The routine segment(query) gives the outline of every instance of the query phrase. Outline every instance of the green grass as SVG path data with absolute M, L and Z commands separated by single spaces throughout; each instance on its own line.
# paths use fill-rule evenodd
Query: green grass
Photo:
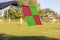
M 55 24 L 49 23 L 43 23 L 43 25 L 37 26 L 32 26 L 28 27 L 26 22 L 25 24 L 24 22 L 21 26 L 19 23 L 0 23 L 0 34 L 3 33 L 10 35 L 21 36 L 44 36 L 49 37 L 58 38 L 59 40 L 60 36 L 60 23 L 53 23 Z

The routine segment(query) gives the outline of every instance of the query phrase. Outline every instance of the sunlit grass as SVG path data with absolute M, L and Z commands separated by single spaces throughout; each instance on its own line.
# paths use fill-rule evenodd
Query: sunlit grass
M 53 23 L 55 24 L 50 23 L 46 22 L 48 23 L 43 23 L 43 25 L 35 26 L 28 26 L 27 23 L 23 23 L 22 25 L 18 23 L 0 23 L 0 33 L 3 33 L 11 35 L 20 36 L 45 36 L 49 37 L 60 38 L 60 23 Z

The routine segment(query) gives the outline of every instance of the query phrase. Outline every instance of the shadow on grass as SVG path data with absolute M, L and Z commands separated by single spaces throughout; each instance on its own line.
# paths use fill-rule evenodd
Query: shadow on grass
M 55 29 L 60 30 L 60 28 L 52 28 Z
M 60 40 L 60 39 L 52 38 L 47 37 L 43 36 L 15 36 L 3 34 L 0 34 L 0 40 Z

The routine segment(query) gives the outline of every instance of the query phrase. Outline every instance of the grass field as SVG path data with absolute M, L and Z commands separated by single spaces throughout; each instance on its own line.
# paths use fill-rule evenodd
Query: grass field
M 30 26 L 30 27 L 26 24 L 28 23 L 24 23 L 21 25 L 18 23 L 2 23 L 1 21 L 0 26 L 0 34 L 5 34 L 17 36 L 44 36 L 54 38 L 60 39 L 60 23 L 53 23 L 55 24 L 49 23 L 43 23 L 43 25 L 34 26 Z

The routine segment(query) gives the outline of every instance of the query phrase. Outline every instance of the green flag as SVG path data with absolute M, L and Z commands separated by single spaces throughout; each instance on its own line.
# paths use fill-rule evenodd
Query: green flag
M 36 7 L 32 5 L 31 4 L 30 9 L 32 13 L 32 15 L 38 15 L 38 12 Z
M 26 22 L 27 20 L 28 26 L 36 25 L 36 24 L 34 20 L 33 16 L 26 16 L 25 18 Z

